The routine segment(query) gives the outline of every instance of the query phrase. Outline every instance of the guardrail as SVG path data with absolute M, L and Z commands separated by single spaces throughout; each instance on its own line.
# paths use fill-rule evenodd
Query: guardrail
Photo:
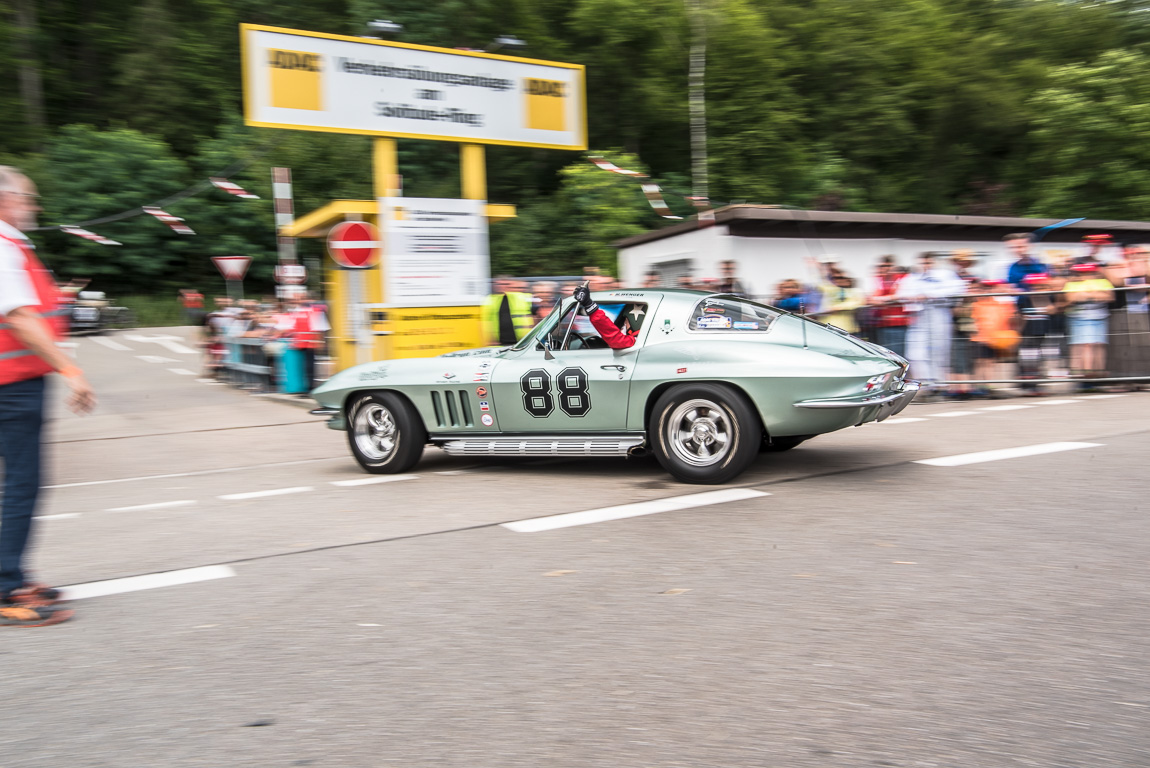
M 275 367 L 272 357 L 267 354 L 265 347 L 267 343 L 266 339 L 241 337 L 226 340 L 225 345 L 227 352 L 223 364 L 226 379 L 234 386 L 244 389 L 263 392 L 274 391 L 276 380 Z
M 1042 389 L 1076 389 L 1100 385 L 1130 387 L 1150 382 L 1150 285 L 1114 286 L 1112 302 L 1093 301 L 1088 308 L 1070 298 L 1081 292 L 1060 290 L 1028 291 L 997 291 L 960 294 L 921 302 L 905 301 L 864 305 L 850 314 L 854 335 L 891 348 L 911 361 L 911 374 L 934 388 L 964 391 L 1009 385 L 1033 394 Z M 875 310 L 907 307 L 908 325 L 891 327 Z M 833 325 L 842 312 L 822 311 L 806 315 Z M 1011 311 L 974 311 L 977 305 L 986 310 L 990 302 L 1000 302 Z

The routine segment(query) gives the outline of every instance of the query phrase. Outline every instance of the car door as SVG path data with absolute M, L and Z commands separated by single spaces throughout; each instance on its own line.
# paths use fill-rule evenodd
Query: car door
M 513 359 L 504 359 L 494 370 L 491 387 L 501 432 L 609 432 L 625 430 L 630 382 L 637 356 L 637 347 L 629 350 L 587 349 L 560 351 L 549 356 L 544 350 L 530 349 Z
M 504 357 L 492 373 L 491 386 L 500 431 L 514 433 L 625 432 L 631 379 L 647 329 L 639 330 L 635 346 L 618 350 L 583 345 L 571 350 L 577 338 L 594 336 L 600 344 L 605 344 L 585 317 L 574 317 L 574 334 L 571 327 L 573 304 L 568 303 L 564 311 L 549 319 L 536 337 L 540 341 Z M 626 306 L 635 310 L 628 319 L 644 313 L 650 305 L 629 303 L 622 293 L 618 300 L 601 306 L 613 317 Z M 544 350 L 543 343 L 550 343 L 553 351 Z

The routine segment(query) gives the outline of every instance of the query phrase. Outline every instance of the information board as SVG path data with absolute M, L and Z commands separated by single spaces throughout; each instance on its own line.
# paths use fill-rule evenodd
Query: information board
M 486 201 L 460 199 L 380 198 L 379 205 L 387 262 L 383 275 L 386 303 L 391 306 L 408 307 L 472 306 L 482 304 L 489 292 L 489 263 L 487 221 L 485 214 Z
M 243 59 L 245 119 L 248 125 L 332 132 L 581 150 L 586 149 L 584 68 L 578 65 L 245 24 L 240 26 Z

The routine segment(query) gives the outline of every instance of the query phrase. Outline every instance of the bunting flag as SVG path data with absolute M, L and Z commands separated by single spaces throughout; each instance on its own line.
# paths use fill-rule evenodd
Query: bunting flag
M 672 214 L 663 197 L 661 188 L 657 185 L 652 183 L 642 183 L 641 187 L 648 201 L 657 214 L 664 218 L 682 221 L 683 217 Z M 638 178 L 649 178 L 648 174 L 637 171 L 621 168 L 600 156 L 588 156 L 588 160 L 602 170 Z M 682 197 L 700 210 L 699 217 L 701 225 L 706 226 L 703 222 L 704 215 L 711 206 L 711 201 L 703 197 L 689 196 Z M 709 221 L 713 224 L 713 212 Z
M 193 235 L 196 233 L 191 228 L 184 223 L 184 219 L 168 213 L 155 206 L 144 206 L 143 210 L 169 226 L 173 230 L 182 235 Z
M 63 226 L 59 229 L 66 233 L 70 234 L 104 245 L 113 245 L 118 246 L 122 245 L 120 242 L 106 238 L 90 231 L 78 227 L 70 226 Z
M 243 199 L 259 199 L 258 195 L 253 194 L 248 192 L 238 185 L 224 178 L 212 177 L 208 180 L 215 186 L 231 194 Z
M 660 187 L 655 184 L 642 184 L 641 187 L 648 201 L 657 214 L 663 218 L 680 220 L 684 217 L 673 215 L 662 197 Z
M 617 173 L 636 177 L 647 178 L 649 175 L 636 171 L 624 169 L 617 166 L 600 156 L 589 156 L 587 159 L 601 169 Z

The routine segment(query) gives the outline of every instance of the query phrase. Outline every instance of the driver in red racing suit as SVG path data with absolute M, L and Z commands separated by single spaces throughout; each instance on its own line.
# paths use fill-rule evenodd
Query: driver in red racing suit
M 582 284 L 576 288 L 572 295 L 576 302 L 582 306 L 593 326 L 611 349 L 623 349 L 632 347 L 635 343 L 635 338 L 638 329 L 623 333 L 600 307 L 592 301 L 587 284 Z

